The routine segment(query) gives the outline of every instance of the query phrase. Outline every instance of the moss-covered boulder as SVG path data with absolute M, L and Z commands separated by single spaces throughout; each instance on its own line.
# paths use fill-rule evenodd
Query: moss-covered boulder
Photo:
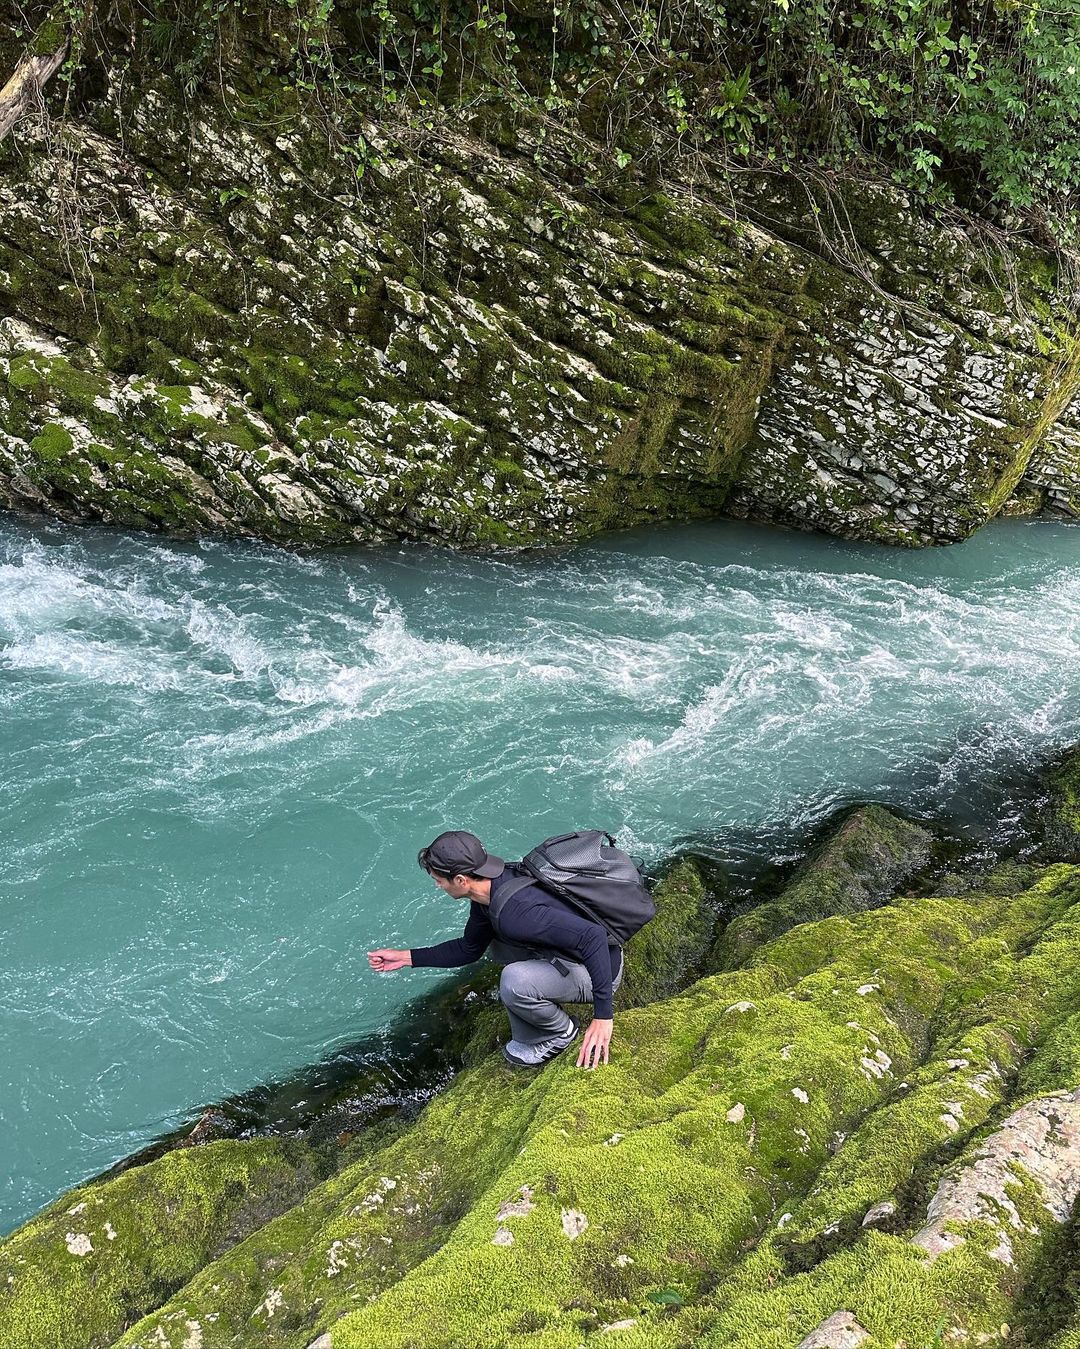
M 834 915 L 865 910 L 881 905 L 929 865 L 934 837 L 928 830 L 876 805 L 867 805 L 848 813 L 838 827 L 830 828 L 821 844 L 814 850 L 776 899 L 759 905 L 729 922 L 719 941 L 711 963 L 721 968 L 732 968 L 744 962 L 754 949 L 794 926 Z
M 611 1065 L 587 1073 L 560 1059 L 533 1076 L 514 1073 L 496 1055 L 466 1071 L 409 1127 L 310 1191 L 298 1204 L 216 1258 L 114 1341 L 125 1349 L 275 1345 L 300 1348 L 328 1333 L 333 1349 L 573 1346 L 614 1335 L 635 1349 L 689 1349 L 697 1344 L 791 1349 L 845 1312 L 874 1346 L 933 1343 L 935 1336 L 993 1336 L 1016 1315 L 1017 1294 L 1057 1230 L 1070 1184 L 1050 1122 L 1077 1087 L 1080 974 L 1080 868 L 1054 864 L 1021 893 L 899 899 L 882 908 L 802 924 L 755 950 L 744 968 L 706 977 L 672 998 L 618 1014 Z M 963 1198 L 990 1166 L 1002 1198 L 991 1204 Z M 1012 1264 L 998 1259 L 1006 1235 Z M 79 1295 L 58 1283 L 57 1298 Z
M 134 1320 L 160 1303 L 207 1264 L 281 1212 L 291 1209 L 320 1178 L 313 1159 L 304 1145 L 276 1138 L 247 1143 L 223 1141 L 173 1152 L 148 1166 L 133 1168 L 112 1180 L 74 1189 L 0 1245 L 0 1344 L 21 1349 L 104 1349 Z
M 397 1268 L 407 1268 L 437 1246 L 472 1193 L 470 1176 L 484 1177 L 484 1148 L 479 1139 L 470 1145 L 465 1117 L 457 1164 L 441 1163 L 419 1181 L 412 1197 L 386 1173 L 397 1153 L 388 1148 L 366 1167 L 354 1161 L 342 1175 L 315 1186 L 328 1161 L 293 1142 L 232 1140 L 172 1151 L 115 1178 L 74 1191 L 0 1247 L 0 1330 L 28 1349 L 111 1345 L 126 1325 L 165 1302 L 161 1323 L 178 1345 L 226 1343 L 228 1334 L 289 1341 L 315 1315 L 310 1299 L 338 1304 L 324 1293 L 311 1293 L 315 1271 L 295 1272 L 294 1265 L 346 1208 L 413 1205 L 415 1232 L 395 1235 Z M 663 997 L 685 983 L 708 951 L 715 916 L 706 882 L 692 859 L 686 857 L 668 869 L 654 887 L 658 915 L 628 946 L 627 974 L 618 999 L 620 1009 Z M 505 1013 L 497 1001 L 497 971 L 487 970 L 466 983 L 422 999 L 413 1011 L 414 1024 L 435 1020 L 442 1028 L 442 1057 L 477 1064 L 505 1037 Z M 430 1109 L 399 1151 L 408 1158 L 450 1136 L 447 1120 L 461 1112 L 461 1099 Z M 355 1255 L 351 1239 L 328 1237 L 327 1288 L 353 1288 L 352 1280 L 336 1278 Z M 220 1300 L 225 1287 L 242 1302 L 243 1317 L 199 1311 L 204 1293 Z M 367 1156 L 380 1134 L 370 1129 L 347 1150 Z M 374 1248 L 388 1268 L 394 1268 L 381 1237 Z M 489 1140 L 501 1156 L 504 1142 L 495 1128 Z M 513 1079 L 508 1070 L 502 1085 L 513 1093 Z M 179 1302 L 166 1301 L 180 1287 Z M 476 1088 L 487 1093 L 483 1075 Z M 356 1095 L 355 1082 L 343 1095 Z
M 664 872 L 652 891 L 657 910 L 656 917 L 626 945 L 624 978 L 615 1000 L 617 1009 L 641 1006 L 669 996 L 686 986 L 693 974 L 701 969 L 707 958 L 711 939 L 717 918 L 717 897 L 712 889 L 707 867 L 691 856 L 685 856 Z
M 1068 1026 L 1079 987 L 1073 968 L 1080 921 L 1080 872 L 1057 866 L 1022 895 L 902 901 L 875 912 L 800 926 L 758 952 L 747 970 L 707 978 L 680 998 L 626 1015 L 619 1024 L 621 1047 L 605 1080 L 559 1063 L 526 1088 L 505 1164 L 436 1254 L 340 1320 L 325 1319 L 332 1346 L 572 1345 L 615 1333 L 635 1348 L 708 1344 L 790 1349 L 842 1309 L 856 1317 L 872 1345 L 929 1344 L 944 1331 L 992 1335 L 1009 1321 L 1013 1280 L 993 1252 L 1009 1212 L 987 1203 L 986 1237 L 972 1229 L 931 1260 L 925 1230 L 941 1223 L 943 1193 L 954 1207 L 982 1157 L 1024 1157 L 1015 1118 L 1046 1117 L 1061 1086 L 1036 1076 L 1012 1089 L 1016 1066 Z M 1050 1164 L 1037 1166 L 1032 1152 L 997 1182 L 1025 1220 L 1013 1233 L 1013 1267 L 1021 1277 L 1061 1218 L 1061 1147 Z M 1023 1112 L 1024 1089 L 1040 1104 Z M 979 1143 L 980 1125 L 999 1141 Z

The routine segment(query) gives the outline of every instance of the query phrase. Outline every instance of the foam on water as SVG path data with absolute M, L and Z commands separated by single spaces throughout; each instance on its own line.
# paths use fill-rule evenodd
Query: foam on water
M 1080 528 L 1003 523 L 958 548 L 911 554 L 729 523 L 615 535 L 575 550 L 492 559 L 417 546 L 298 555 L 254 544 L 190 543 L 0 517 L 0 764 L 7 826 L 0 875 L 0 1229 L 214 1099 L 282 1074 L 390 1021 L 436 973 L 372 976 L 363 953 L 373 945 L 422 945 L 457 931 L 464 915 L 415 868 L 416 849 L 445 827 L 472 828 L 501 854 L 517 856 L 539 837 L 585 824 L 611 828 L 634 854 L 653 861 L 687 837 L 721 857 L 782 853 L 792 834 L 837 804 L 871 798 L 961 819 L 1014 812 L 1007 792 L 980 788 L 1080 736 L 1076 675 L 1080 629 Z

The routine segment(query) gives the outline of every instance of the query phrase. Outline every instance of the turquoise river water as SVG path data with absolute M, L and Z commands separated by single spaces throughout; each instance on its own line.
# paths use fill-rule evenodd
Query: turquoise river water
M 604 827 L 651 863 L 688 840 L 727 860 L 781 854 L 794 833 L 843 803 L 871 798 L 961 822 L 983 815 L 1010 829 L 1009 779 L 1080 735 L 1080 526 L 1001 522 L 961 546 L 913 553 L 728 522 L 628 532 L 550 554 L 464 555 L 420 545 L 299 555 L 249 543 L 181 542 L 0 515 L 0 1231 L 209 1103 L 318 1060 L 358 1037 L 387 1030 L 404 1002 L 440 976 L 429 970 L 373 975 L 364 955 L 370 947 L 421 945 L 458 932 L 464 912 L 418 871 L 415 851 L 444 828 L 472 828 L 493 852 L 517 857 L 539 838 L 576 827 Z

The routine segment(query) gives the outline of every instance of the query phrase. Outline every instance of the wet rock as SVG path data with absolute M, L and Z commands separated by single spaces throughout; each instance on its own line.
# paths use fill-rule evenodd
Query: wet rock
M 182 1147 L 198 1146 L 212 1141 L 230 1136 L 234 1131 L 227 1116 L 219 1109 L 211 1107 L 202 1114 L 188 1135 L 178 1145 Z
M 1080 861 L 1080 749 L 1074 748 L 1060 757 L 1047 773 L 1047 801 L 1042 809 L 1039 830 L 1043 837 L 1041 852 L 1045 858 Z

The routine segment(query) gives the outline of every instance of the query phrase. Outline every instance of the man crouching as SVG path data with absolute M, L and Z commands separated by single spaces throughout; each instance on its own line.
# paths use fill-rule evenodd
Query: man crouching
M 613 1023 L 612 1000 L 624 974 L 622 952 L 599 923 L 591 922 L 537 883 L 517 885 L 504 904 L 498 903 L 500 888 L 527 874 L 486 851 L 477 836 L 464 831 L 445 831 L 418 854 L 419 864 L 447 895 L 470 901 L 470 913 L 462 936 L 430 947 L 407 950 L 382 949 L 368 952 L 369 965 L 378 972 L 404 967 L 458 967 L 477 961 L 490 947 L 492 958 L 504 966 L 500 981 L 500 998 L 508 1012 L 512 1036 L 503 1048 L 504 1059 L 514 1067 L 539 1067 L 572 1045 L 580 1026 L 561 1004 L 593 1001 L 594 1017 L 585 1033 L 576 1066 L 590 1068 L 608 1062 Z M 496 901 L 498 929 L 492 921 L 492 900 Z

